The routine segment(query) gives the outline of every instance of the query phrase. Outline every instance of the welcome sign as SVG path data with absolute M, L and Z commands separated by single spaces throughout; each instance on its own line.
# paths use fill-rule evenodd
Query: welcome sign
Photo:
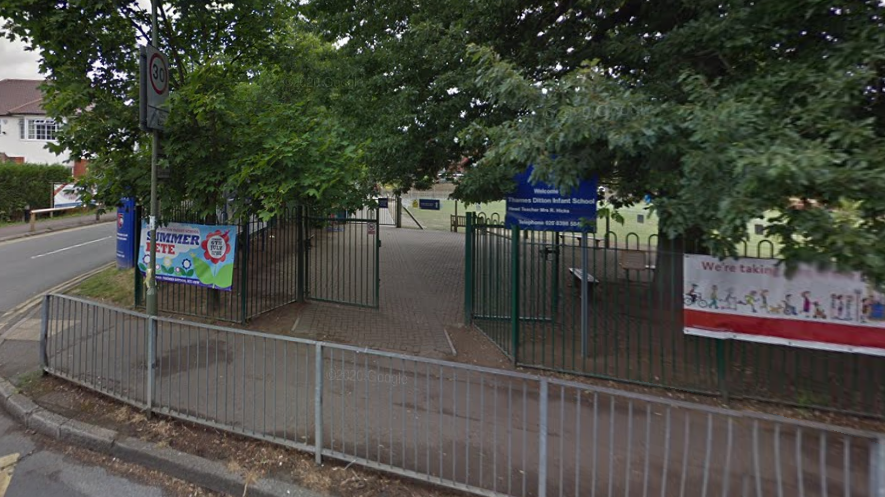
M 171 223 L 157 228 L 155 275 L 158 281 L 164 281 L 194 285 L 227 291 L 231 290 L 233 280 L 237 230 L 237 226 L 229 226 Z M 138 266 L 142 273 L 146 272 L 150 264 L 149 255 L 151 240 L 147 222 L 143 220 L 139 252 Z

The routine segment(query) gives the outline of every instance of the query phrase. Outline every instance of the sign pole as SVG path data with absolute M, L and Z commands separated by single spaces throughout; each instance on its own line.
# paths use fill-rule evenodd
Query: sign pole
M 152 132 L 151 177 L 150 215 L 149 220 L 150 241 L 149 246 L 149 266 L 147 272 L 146 310 L 148 315 L 154 316 L 158 315 L 156 276 L 156 235 L 158 211 L 158 165 L 159 131 L 155 128 Z M 151 42 L 154 47 L 158 46 L 157 0 L 151 0 Z

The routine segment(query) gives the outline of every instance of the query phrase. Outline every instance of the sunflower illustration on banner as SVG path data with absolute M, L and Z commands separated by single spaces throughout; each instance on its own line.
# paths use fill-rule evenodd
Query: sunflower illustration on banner
M 215 289 L 230 291 L 233 281 L 237 230 L 236 226 L 214 226 L 179 223 L 172 223 L 157 228 L 157 261 L 155 269 L 157 280 L 202 286 Z M 145 221 L 142 228 L 138 267 L 144 273 L 149 266 L 150 234 Z

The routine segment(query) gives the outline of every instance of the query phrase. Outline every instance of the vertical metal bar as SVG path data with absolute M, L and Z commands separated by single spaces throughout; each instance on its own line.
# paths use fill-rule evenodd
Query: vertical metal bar
M 758 420 L 754 420 L 753 425 L 752 437 L 753 455 L 752 453 L 755 477 L 756 491 L 757 497 L 761 497 L 763 496 L 761 484 L 761 471 L 759 457 L 758 432 Z
M 661 497 L 666 497 L 668 467 L 670 458 L 669 453 L 670 453 L 671 431 L 671 407 L 667 405 L 665 420 L 664 440 L 663 461 L 661 477 Z
M 249 221 L 247 218 L 243 223 L 243 251 L 241 262 L 241 271 L 239 289 L 241 293 L 240 312 L 239 323 L 245 323 L 248 318 L 248 310 L 247 306 L 248 300 L 248 276 L 249 256 L 251 249 L 249 230 Z
M 877 439 L 872 441 L 870 451 L 870 464 L 871 494 L 875 497 L 885 497 L 885 436 L 879 436 Z M 849 478 L 847 474 L 845 479 Z
M 464 307 L 464 325 L 469 327 L 472 322 L 473 308 L 473 293 L 474 289 L 473 276 L 474 228 L 474 213 L 468 212 L 466 214 L 465 241 L 465 279 L 464 294 L 465 298 Z
M 651 409 L 651 404 L 646 404 L 645 450 L 645 456 L 643 476 L 643 497 L 647 497 L 648 493 L 649 479 L 649 470 L 651 446 L 651 418 L 652 414 Z M 576 440 L 580 440 L 579 436 Z
M 511 323 L 511 345 L 510 350 L 514 365 L 518 365 L 519 359 L 518 351 L 519 345 L 519 324 L 520 306 L 519 298 L 520 294 L 519 289 L 519 270 L 520 266 L 519 261 L 519 238 L 520 230 L 518 225 L 514 224 L 511 231 L 511 307 L 510 311 Z
M 850 497 L 851 493 L 850 474 L 851 440 L 850 436 L 843 436 L 843 478 L 844 488 L 843 497 Z M 871 473 L 875 472 L 874 467 Z
M 795 457 L 796 463 L 798 496 L 802 497 L 805 495 L 804 488 L 804 474 L 802 466 L 802 428 L 797 428 Z
M 707 418 L 706 448 L 705 449 L 704 467 L 702 485 L 702 497 L 706 497 L 709 479 L 710 460 L 712 448 L 712 440 L 713 436 L 712 423 L 712 414 L 708 413 Z
M 625 497 L 630 497 L 631 468 L 632 456 L 633 430 L 633 402 L 631 399 L 628 403 L 628 411 L 627 422 L 628 426 L 627 433 L 627 454 L 625 460 Z
M 580 290 L 581 300 L 580 305 L 581 319 L 580 323 L 581 343 L 581 351 L 582 357 L 586 357 L 588 353 L 589 325 L 589 287 L 588 238 L 587 232 L 583 231 L 581 235 L 581 273 Z
M 156 342 L 157 324 L 156 318 L 152 316 L 148 320 L 148 331 L 147 362 L 147 374 L 146 403 L 147 407 L 146 412 L 149 417 L 152 413 L 155 376 L 155 370 L 156 351 L 155 346 Z
M 315 463 L 321 466 L 322 462 L 323 432 L 323 352 L 322 344 L 318 342 L 315 347 L 315 390 L 314 403 L 315 431 L 314 435 L 315 441 Z
M 45 374 L 48 364 L 47 346 L 49 326 L 49 314 L 51 302 L 51 295 L 48 294 L 43 297 L 43 303 L 41 311 L 41 323 L 39 348 L 41 373 Z
M 597 392 L 594 392 L 593 397 L 593 412 L 592 435 L 592 457 L 591 468 L 592 472 L 591 477 L 591 497 L 595 497 L 596 493 L 596 484 L 598 468 L 598 447 L 599 443 L 598 438 L 598 424 L 599 419 L 598 414 L 599 397 Z
M 548 408 L 548 380 L 542 377 L 540 381 L 539 406 L 539 429 L 538 452 L 539 461 L 538 478 L 538 497 L 546 497 L 547 462 Z M 514 226 L 514 234 L 518 235 L 518 227 Z M 514 238 L 514 246 L 518 246 L 518 238 Z M 514 311 L 518 310 L 514 307 Z
M 820 435 L 819 459 L 820 457 L 820 477 L 821 493 L 822 497 L 827 497 L 828 493 L 827 482 L 827 469 L 826 456 L 827 446 L 826 432 L 821 430 Z
M 684 417 L 685 422 L 684 427 L 683 456 L 682 461 L 682 469 L 680 485 L 680 497 L 684 497 L 685 493 L 686 479 L 688 463 L 688 458 L 690 435 L 690 421 L 689 412 L 687 410 Z
M 727 497 L 729 490 L 729 479 L 731 468 L 731 454 L 733 442 L 733 418 L 729 416 L 727 419 L 727 435 L 726 458 L 723 470 L 723 474 L 722 478 L 723 482 L 722 487 L 722 497 Z M 777 467 L 778 473 L 779 475 L 779 467 Z M 777 430 L 775 436 L 778 436 Z

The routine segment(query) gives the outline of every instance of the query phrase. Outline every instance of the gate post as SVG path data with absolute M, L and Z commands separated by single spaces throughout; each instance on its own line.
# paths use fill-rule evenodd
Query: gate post
M 374 301 L 376 309 L 380 307 L 380 250 L 381 246 L 380 233 L 380 209 L 376 207 L 376 216 L 374 221 L 375 235 L 375 258 L 374 260 L 375 268 Z
M 464 320 L 465 326 L 470 326 L 472 323 L 473 305 L 474 277 L 473 263 L 474 253 L 474 213 L 466 212 L 465 237 L 465 279 L 464 296 L 465 294 Z
M 519 296 L 519 283 L 520 285 L 519 272 L 520 265 L 519 262 L 519 239 L 520 229 L 518 224 L 514 224 L 511 229 L 511 329 L 511 349 L 514 366 L 518 364 L 519 336 L 519 320 L 520 312 L 519 305 L 520 301 Z
M 306 299 L 306 293 L 305 289 L 306 283 L 306 266 L 305 262 L 306 258 L 306 253 L 304 231 L 305 218 L 303 206 L 296 206 L 296 232 L 297 258 L 296 295 L 299 302 L 304 302 Z
M 251 247 L 249 229 L 249 219 L 247 218 L 243 225 L 243 243 L 241 243 L 240 257 L 241 267 L 240 283 L 241 309 L 240 322 L 245 323 L 248 318 L 248 267 L 250 259 L 250 255 Z

